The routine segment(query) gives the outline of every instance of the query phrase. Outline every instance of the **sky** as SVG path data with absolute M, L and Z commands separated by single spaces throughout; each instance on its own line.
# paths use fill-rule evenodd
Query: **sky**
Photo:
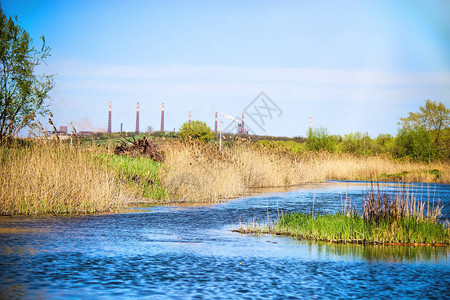
M 47 44 L 52 50 L 46 66 L 39 66 L 38 73 L 55 74 L 55 86 L 51 93 L 51 108 L 56 126 L 74 124 L 78 130 L 107 130 L 108 102 L 112 101 L 112 131 L 119 131 L 122 122 L 124 131 L 135 131 L 136 102 L 140 101 L 140 130 L 145 130 L 150 126 L 159 131 L 161 103 L 165 103 L 165 130 L 178 130 L 192 112 L 192 120 L 204 121 L 214 129 L 214 113 L 218 112 L 224 131 L 235 130 L 235 123 L 224 115 L 241 118 L 243 112 L 246 126 L 254 134 L 294 137 L 307 135 L 311 115 L 313 128 L 326 127 L 329 133 L 343 135 L 352 132 L 367 132 L 372 138 L 382 133 L 397 134 L 399 119 L 417 111 L 429 99 L 450 105 L 450 0 L 407 1 L 194 1 L 109 1 L 60 0 L 56 1 L 18 0 L 1 0 L 1 8 L 9 15 L 17 15 L 22 27 L 32 36 L 36 47 L 40 47 L 40 36 L 44 36 Z

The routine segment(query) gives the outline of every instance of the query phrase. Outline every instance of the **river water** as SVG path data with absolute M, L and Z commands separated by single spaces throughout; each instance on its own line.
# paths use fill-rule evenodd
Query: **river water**
M 128 213 L 103 215 L 35 217 L 0 217 L 0 298 L 46 299 L 50 298 L 75 299 L 146 298 L 177 299 L 202 298 L 227 299 L 231 298 L 248 299 L 265 298 L 288 299 L 305 298 L 310 299 L 339 298 L 450 298 L 450 247 L 340 245 L 294 240 L 286 237 L 241 235 L 230 230 L 238 228 L 239 221 L 250 222 L 255 218 L 261 221 L 276 219 L 280 211 L 311 211 L 313 206 L 315 211 L 327 212 L 339 210 L 349 199 L 358 204 L 368 188 L 368 183 L 331 182 L 295 188 L 289 191 L 267 191 L 263 194 L 212 205 L 187 207 L 163 206 L 140 208 Z M 440 199 L 446 207 L 443 211 L 444 218 L 449 218 L 450 198 L 450 185 L 416 184 L 407 187 L 416 197 L 432 201 Z M 385 192 L 399 187 L 382 185 Z

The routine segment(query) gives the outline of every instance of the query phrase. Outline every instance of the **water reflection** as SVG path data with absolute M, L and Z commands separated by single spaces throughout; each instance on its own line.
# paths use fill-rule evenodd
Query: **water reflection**
M 324 247 L 326 252 L 331 255 L 358 257 L 360 257 L 365 260 L 370 261 L 399 262 L 426 262 L 437 263 L 450 262 L 449 257 L 450 251 L 449 247 L 416 246 L 403 246 L 367 245 L 343 244 L 330 244 L 322 245 L 318 242 L 318 247 Z
M 333 212 L 340 209 L 342 195 L 347 195 L 357 201 L 365 192 L 366 184 L 329 183 L 269 193 L 213 205 L 182 207 L 175 206 L 142 207 L 132 213 L 100 215 L 54 217 L 0 218 L 0 287 L 0 298 L 80 298 L 81 294 L 93 298 L 199 298 L 203 297 L 224 298 L 359 298 L 368 296 L 382 298 L 404 297 L 425 298 L 437 295 L 443 298 L 450 297 L 450 274 L 449 247 L 373 246 L 335 244 L 300 241 L 285 237 L 240 235 L 230 231 L 240 219 L 244 222 L 256 218 L 261 220 L 276 219 L 280 209 L 284 211 L 309 211 L 314 203 L 317 210 Z M 437 185 L 431 189 L 449 206 L 449 186 Z M 413 185 L 415 190 L 427 192 L 427 187 Z

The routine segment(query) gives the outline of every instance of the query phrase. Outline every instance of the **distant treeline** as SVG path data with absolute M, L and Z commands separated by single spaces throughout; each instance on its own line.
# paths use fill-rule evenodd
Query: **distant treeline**
M 437 132 L 430 132 L 420 127 L 413 129 L 401 129 L 395 137 L 389 134 L 380 134 L 377 138 L 372 138 L 367 134 L 359 132 L 347 134 L 343 136 L 339 135 L 330 135 L 326 128 L 313 129 L 310 133 L 308 138 L 302 143 L 287 139 L 280 140 L 270 139 L 265 139 L 259 140 L 256 144 L 266 148 L 271 148 L 286 149 L 296 153 L 303 153 L 307 151 L 326 151 L 332 153 L 350 153 L 365 156 L 372 156 L 381 154 L 385 154 L 400 158 L 407 157 L 417 161 L 429 161 L 437 159 L 450 160 L 450 129 L 448 128 L 440 132 L 437 139 Z
M 436 139 L 437 133 L 432 131 L 430 132 L 420 127 L 413 129 L 401 129 L 396 137 L 389 134 L 381 134 L 374 138 L 365 133 L 357 132 L 344 135 L 331 135 L 326 128 L 317 128 L 312 130 L 307 138 L 303 137 L 282 137 L 251 135 L 239 135 L 227 133 L 223 133 L 223 141 L 225 146 L 233 141 L 242 138 L 252 142 L 261 147 L 267 149 L 283 149 L 298 154 L 302 154 L 308 151 L 325 151 L 331 153 L 350 153 L 362 156 L 371 156 L 383 154 L 399 158 L 408 157 L 416 161 L 431 161 L 437 159 L 446 160 L 450 160 L 450 128 L 447 128 L 439 133 L 439 137 Z M 91 140 L 119 139 L 122 137 L 132 137 L 137 135 L 133 132 L 126 133 L 94 133 L 84 138 Z M 170 131 L 165 132 L 157 131 L 149 134 L 151 136 L 156 138 L 177 139 L 178 133 Z M 218 135 L 215 140 L 218 141 Z

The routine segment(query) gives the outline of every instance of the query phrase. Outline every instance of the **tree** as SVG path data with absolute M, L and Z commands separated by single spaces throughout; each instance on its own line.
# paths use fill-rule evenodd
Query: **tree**
M 37 124 L 31 121 L 38 115 L 44 116 L 49 112 L 45 100 L 48 99 L 48 93 L 53 87 L 53 75 L 35 74 L 35 68 L 45 62 L 45 59 L 50 56 L 50 48 L 46 46 L 44 37 L 42 36 L 42 46 L 40 50 L 35 49 L 32 44 L 33 40 L 25 30 L 21 27 L 17 17 L 12 18 L 7 16 L 0 7 L 0 140 L 6 136 L 13 136 L 22 128 L 27 125 L 32 126 Z
M 395 139 L 392 135 L 388 134 L 379 134 L 379 136 L 375 139 L 374 152 L 377 153 L 390 153 L 394 154 L 396 152 L 395 143 Z
M 328 133 L 328 129 L 321 127 L 319 128 L 312 129 L 309 133 L 308 139 L 306 143 L 308 150 L 313 151 L 319 151 L 321 150 L 330 152 L 334 152 L 339 139 L 339 137 L 330 135 Z
M 373 141 L 367 133 L 366 134 L 359 132 L 354 133 L 346 134 L 342 141 L 342 148 L 344 152 L 352 153 L 360 155 L 366 155 L 371 154 Z
M 434 146 L 441 148 L 442 146 L 442 140 L 443 132 L 449 128 L 450 124 L 450 109 L 445 106 L 442 102 L 436 103 L 436 101 L 432 101 L 427 99 L 424 107 L 420 105 L 419 112 L 416 113 L 410 112 L 407 118 L 401 118 L 399 124 L 405 129 L 409 130 L 413 130 L 419 127 L 422 127 L 429 132 L 433 140 Z
M 427 131 L 425 127 L 417 127 L 413 128 L 404 128 L 400 129 L 396 139 L 396 141 L 398 152 L 398 156 L 401 157 L 407 156 L 413 159 L 413 160 L 430 161 L 436 158 L 436 149 L 432 141 L 429 131 Z
M 213 139 L 214 139 L 214 135 L 210 128 L 210 127 L 207 126 L 205 122 L 199 121 L 192 121 L 190 122 L 185 122 L 180 129 L 179 134 L 180 137 L 183 138 L 189 137 L 191 138 L 200 140 L 204 142 L 208 142 Z

